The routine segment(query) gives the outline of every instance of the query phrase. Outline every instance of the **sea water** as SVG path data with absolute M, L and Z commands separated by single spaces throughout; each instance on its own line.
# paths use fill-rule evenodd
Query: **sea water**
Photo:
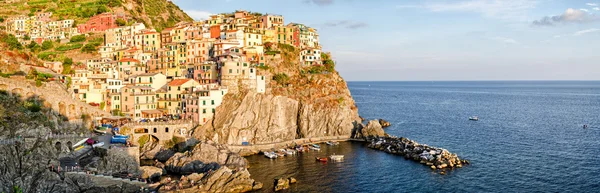
M 356 142 L 344 142 L 337 146 L 327 146 L 323 143 L 321 152 L 314 152 L 272 160 L 260 155 L 248 157 L 252 178 L 264 183 L 263 192 L 271 192 L 273 188 L 273 178 L 293 176 L 299 181 L 285 192 L 600 192 L 600 82 L 572 81 L 488 81 L 482 82 L 348 82 L 349 87 L 358 107 L 360 115 L 367 119 L 383 118 L 393 125 L 385 129 L 387 133 L 412 139 L 424 144 L 444 148 L 464 159 L 468 159 L 472 164 L 449 172 L 445 175 L 433 172 L 430 168 L 402 157 L 367 148 L 364 144 Z M 346 155 L 344 161 L 323 163 L 315 161 L 315 156 L 326 156 L 334 153 Z M 480 121 L 468 121 L 469 116 L 478 116 Z M 583 129 L 584 124 L 588 125 L 588 129 Z

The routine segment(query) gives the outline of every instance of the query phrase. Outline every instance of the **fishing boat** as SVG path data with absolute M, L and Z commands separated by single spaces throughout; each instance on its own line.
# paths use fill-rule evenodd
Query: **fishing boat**
M 339 142 L 329 141 L 325 143 L 328 145 L 333 146 L 335 145 L 339 145 Z
M 327 162 L 327 158 L 325 157 L 315 157 L 316 159 L 316 161 L 325 162 Z
M 267 158 L 274 159 L 278 157 L 274 152 L 264 152 L 264 154 Z
M 94 133 L 95 132 L 102 134 L 106 134 L 107 132 L 107 127 L 96 127 L 98 128 L 94 129 Z
M 312 147 L 319 148 L 320 148 L 320 146 L 316 144 L 312 144 Z
M 286 149 L 285 153 L 288 155 L 292 155 L 296 154 L 296 151 L 295 151 L 291 149 Z
M 337 155 L 333 154 L 335 155 L 331 155 L 328 157 L 332 160 L 339 161 L 344 159 L 344 155 Z
M 478 121 L 479 120 L 477 116 L 473 116 L 468 118 L 470 119 L 468 120 L 474 121 Z

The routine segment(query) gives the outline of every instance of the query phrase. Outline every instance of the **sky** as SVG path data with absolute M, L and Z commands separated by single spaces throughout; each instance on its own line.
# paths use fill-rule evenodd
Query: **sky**
M 391 0 L 174 0 L 174 3 L 196 20 L 206 19 L 209 15 L 242 9 L 248 11 L 283 15 L 286 24 L 291 22 L 305 24 L 318 30 L 323 51 L 331 52 L 336 63 L 336 68 L 345 80 L 353 81 L 442 80 L 600 80 L 600 0 Z

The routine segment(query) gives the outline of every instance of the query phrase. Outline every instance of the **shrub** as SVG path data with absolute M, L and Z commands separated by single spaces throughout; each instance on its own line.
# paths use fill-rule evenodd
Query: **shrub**
M 23 49 L 23 46 L 14 35 L 10 34 L 8 35 L 3 35 L 2 37 L 2 41 L 6 43 L 9 47 L 11 49 L 15 49 L 19 50 Z
M 119 26 L 123 26 L 127 25 L 127 21 L 124 20 L 120 18 L 116 20 L 117 25 Z
M 96 46 L 92 45 L 95 43 L 90 43 L 86 44 L 86 45 L 82 47 L 81 51 L 87 53 L 92 53 L 96 51 Z
M 42 42 L 42 50 L 47 50 L 53 48 L 53 42 L 51 41 L 46 40 Z
M 278 73 L 273 76 L 273 80 L 275 80 L 278 84 L 283 86 L 289 84 L 289 76 L 287 74 L 283 73 Z
M 75 43 L 77 44 L 72 44 L 62 45 L 56 48 L 55 50 L 60 51 L 67 51 L 81 48 L 82 47 L 84 46 L 80 43 Z
M 311 74 L 320 74 L 324 72 L 326 70 L 324 66 L 320 65 L 316 66 L 312 66 L 309 70 L 308 72 Z
M 54 59 L 55 57 L 56 59 L 57 53 L 53 52 L 43 52 L 38 54 L 38 58 L 40 59 L 49 61 Z
M 261 65 L 263 66 L 258 66 L 259 69 L 264 70 L 269 70 L 269 67 L 265 65 Z
M 80 35 L 73 36 L 70 38 L 70 42 L 82 42 L 86 40 L 86 38 L 84 34 Z
M 31 40 L 31 37 L 28 35 L 24 35 L 23 39 L 26 40 Z
M 4 18 L 2 17 L 0 17 L 0 22 L 4 22 Z
M 41 87 L 42 85 L 42 84 L 41 80 L 37 79 L 39 80 L 36 80 L 36 87 Z

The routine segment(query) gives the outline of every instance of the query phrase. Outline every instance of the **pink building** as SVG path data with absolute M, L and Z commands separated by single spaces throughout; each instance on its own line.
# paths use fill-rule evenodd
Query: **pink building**
M 121 19 L 126 20 L 126 18 L 124 14 L 120 13 L 103 13 L 98 15 L 97 15 L 90 18 L 85 24 L 81 24 L 77 26 L 79 33 L 97 32 L 104 31 L 108 29 L 117 28 L 118 26 L 116 22 L 117 19 Z

